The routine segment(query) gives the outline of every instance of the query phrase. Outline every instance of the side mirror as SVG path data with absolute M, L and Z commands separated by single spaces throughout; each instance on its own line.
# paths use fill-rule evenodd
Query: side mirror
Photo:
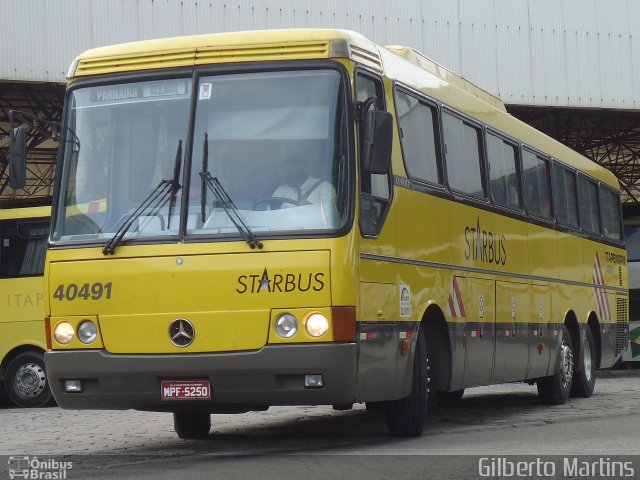
M 26 184 L 27 144 L 27 133 L 28 129 L 25 125 L 11 129 L 10 136 L 9 167 L 9 184 L 12 188 L 17 189 L 23 188 Z
M 393 131 L 393 126 L 392 115 L 388 112 L 382 111 L 370 110 L 366 113 L 365 122 L 364 142 L 363 151 L 363 168 L 366 173 L 377 174 L 388 174 L 391 170 L 391 158 Z

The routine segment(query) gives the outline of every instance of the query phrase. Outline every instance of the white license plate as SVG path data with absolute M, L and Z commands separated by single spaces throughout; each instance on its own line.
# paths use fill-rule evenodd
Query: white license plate
M 209 380 L 189 380 L 187 381 L 161 381 L 161 388 L 162 400 L 170 400 L 211 399 L 211 388 Z

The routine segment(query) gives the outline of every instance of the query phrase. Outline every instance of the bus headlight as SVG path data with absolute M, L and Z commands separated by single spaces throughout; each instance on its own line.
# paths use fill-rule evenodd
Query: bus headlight
M 283 338 L 290 338 L 296 334 L 298 329 L 298 323 L 296 318 L 293 314 L 285 313 L 276 318 L 275 328 L 278 334 Z
M 75 334 L 73 326 L 69 322 L 63 321 L 55 325 L 54 334 L 55 340 L 59 343 L 64 345 L 69 344 L 72 340 Z
M 95 341 L 97 337 L 97 327 L 95 323 L 89 320 L 84 320 L 78 327 L 78 338 L 82 343 L 89 344 Z
M 323 336 L 327 332 L 329 325 L 328 320 L 324 314 L 317 312 L 315 312 L 307 317 L 305 324 L 305 328 L 308 334 L 315 338 Z

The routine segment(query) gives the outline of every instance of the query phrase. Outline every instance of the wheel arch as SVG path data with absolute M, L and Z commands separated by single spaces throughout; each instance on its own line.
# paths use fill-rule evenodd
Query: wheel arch
M 421 325 L 425 336 L 430 365 L 431 387 L 433 391 L 448 391 L 451 382 L 452 360 L 452 351 L 450 335 L 445 315 L 439 306 L 432 302 L 427 308 L 422 316 Z
M 580 340 L 580 329 L 576 314 L 573 310 L 566 311 L 565 317 L 564 324 L 569 331 L 571 338 L 573 348 L 574 352 L 578 351 L 579 353 L 581 343 Z
M 46 351 L 43 347 L 36 344 L 22 344 L 12 348 L 4 357 L 0 363 L 0 380 L 4 382 L 4 378 L 7 366 L 15 357 L 23 353 L 32 352 L 43 353 Z
M 595 351 L 596 355 L 596 369 L 600 368 L 601 364 L 602 348 L 602 343 L 600 327 L 600 323 L 597 316 L 595 312 L 591 312 L 587 321 L 587 328 L 590 328 L 594 342 Z

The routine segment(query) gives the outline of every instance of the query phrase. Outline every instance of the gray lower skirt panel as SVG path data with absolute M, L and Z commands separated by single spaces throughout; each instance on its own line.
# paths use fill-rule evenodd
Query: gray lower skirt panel
M 45 353 L 47 373 L 54 397 L 61 407 L 72 409 L 128 409 L 177 411 L 185 408 L 207 410 L 233 410 L 236 404 L 239 412 L 274 405 L 350 404 L 354 401 L 356 377 L 356 346 L 352 343 L 339 344 L 268 346 L 258 351 L 225 353 L 169 355 L 114 355 L 102 350 L 54 351 Z M 211 383 L 212 393 L 211 400 L 162 400 L 160 384 L 165 380 L 190 380 L 208 379 Z M 308 374 L 322 374 L 324 386 L 320 388 L 305 388 L 304 378 Z M 83 380 L 83 393 L 64 392 L 64 380 Z

